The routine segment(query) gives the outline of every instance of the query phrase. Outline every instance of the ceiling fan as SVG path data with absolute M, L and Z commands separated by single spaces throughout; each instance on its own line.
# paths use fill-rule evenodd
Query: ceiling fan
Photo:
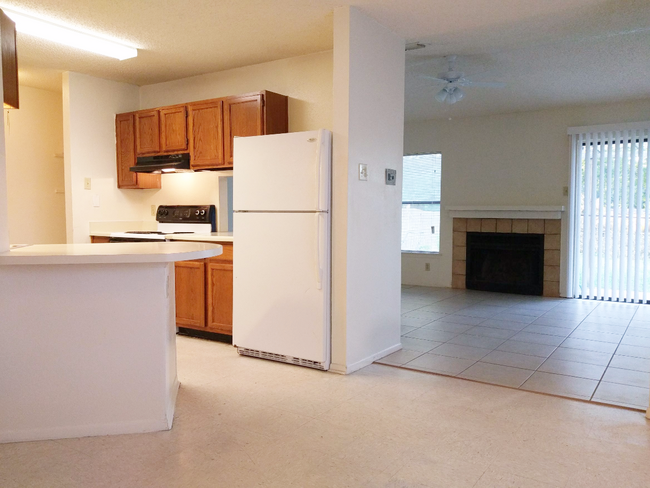
M 445 56 L 448 66 L 447 71 L 439 73 L 437 77 L 425 75 L 421 75 L 418 77 L 437 82 L 446 84 L 435 96 L 436 100 L 442 103 L 453 104 L 463 99 L 465 94 L 461 87 L 474 87 L 497 88 L 501 88 L 507 85 L 501 82 L 481 82 L 473 81 L 465 77 L 465 73 L 456 69 L 456 55 Z

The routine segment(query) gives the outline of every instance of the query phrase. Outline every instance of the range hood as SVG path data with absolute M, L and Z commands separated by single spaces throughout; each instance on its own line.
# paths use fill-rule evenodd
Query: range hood
M 135 166 L 130 167 L 130 172 L 143 173 L 163 173 L 186 172 L 193 172 L 190 168 L 190 153 L 182 153 L 180 154 L 161 155 L 144 157 L 138 157 Z

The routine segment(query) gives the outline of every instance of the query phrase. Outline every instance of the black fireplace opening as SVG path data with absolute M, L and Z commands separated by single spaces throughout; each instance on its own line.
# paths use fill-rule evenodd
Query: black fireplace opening
M 544 234 L 491 233 L 467 232 L 466 276 L 466 289 L 542 296 L 543 292 L 544 246 Z

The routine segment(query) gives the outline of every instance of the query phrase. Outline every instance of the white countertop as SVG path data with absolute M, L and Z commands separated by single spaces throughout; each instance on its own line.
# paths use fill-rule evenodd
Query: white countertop
M 197 233 L 193 234 L 174 234 L 166 236 L 167 241 L 181 241 L 204 242 L 233 242 L 233 232 L 214 232 L 207 234 L 201 234 Z
M 191 242 L 135 242 L 134 243 L 72 244 L 34 245 L 16 248 L 0 253 L 0 265 L 37 265 L 60 264 L 114 264 L 137 263 L 172 262 L 207 258 L 220 255 L 224 249 L 218 244 Z

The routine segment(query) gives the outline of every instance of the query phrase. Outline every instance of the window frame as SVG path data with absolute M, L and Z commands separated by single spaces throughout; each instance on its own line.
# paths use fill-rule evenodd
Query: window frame
M 441 255 L 440 247 L 441 239 L 442 215 L 442 161 L 441 162 L 440 191 L 440 201 L 436 202 L 405 202 L 408 204 L 427 203 L 440 205 L 440 227 L 438 236 L 439 242 L 438 251 L 427 251 L 405 250 L 401 249 L 401 244 L 400 247 L 401 254 L 426 255 Z M 429 151 L 425 152 L 420 152 L 404 154 L 402 159 L 412 156 L 419 156 L 440 155 L 441 161 L 442 159 L 442 151 Z M 401 208 L 405 203 L 402 199 L 401 204 Z M 402 175 L 404 174 L 402 170 Z

